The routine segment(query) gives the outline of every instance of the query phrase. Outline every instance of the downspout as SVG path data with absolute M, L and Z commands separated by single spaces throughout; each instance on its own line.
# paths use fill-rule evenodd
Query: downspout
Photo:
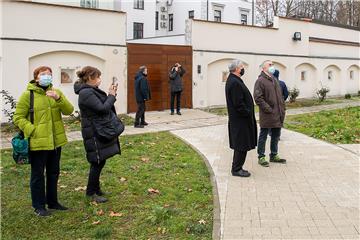
M 255 0 L 252 0 L 252 24 L 254 27 L 254 8 L 255 8 L 254 6 L 255 2 L 254 4 Z
M 207 0 L 207 20 L 208 22 L 209 9 L 209 0 Z

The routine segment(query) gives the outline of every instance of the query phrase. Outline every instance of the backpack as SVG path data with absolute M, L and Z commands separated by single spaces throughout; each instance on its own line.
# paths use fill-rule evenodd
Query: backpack
M 12 143 L 13 154 L 13 158 L 16 164 L 29 164 L 30 162 L 29 156 L 30 144 L 30 139 L 25 139 L 24 134 L 21 130 L 20 132 L 15 135 L 12 139 L 11 143 Z M 29 111 L 30 115 L 30 120 L 33 125 L 34 121 L 34 94 L 32 90 L 30 90 L 30 107 Z

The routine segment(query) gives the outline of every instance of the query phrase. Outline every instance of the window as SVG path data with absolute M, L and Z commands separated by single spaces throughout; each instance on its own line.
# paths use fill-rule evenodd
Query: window
M 144 0 L 134 0 L 134 9 L 139 9 L 144 10 Z
M 80 1 L 80 5 L 81 7 L 90 8 L 97 8 L 99 7 L 99 3 L 98 0 L 82 0 Z
M 133 38 L 135 39 L 139 39 L 143 38 L 143 23 L 138 23 L 134 22 L 133 31 Z
M 173 31 L 173 14 L 169 14 L 169 31 Z
M 328 80 L 332 80 L 333 79 L 333 75 L 332 71 L 328 71 Z
M 193 19 L 194 17 L 194 10 L 192 10 L 188 12 L 189 16 L 188 14 L 189 18 L 189 19 Z
M 221 13 L 222 15 L 221 10 L 214 10 L 214 21 L 217 22 L 221 22 Z
M 301 80 L 304 81 L 306 80 L 306 71 L 301 71 Z
M 246 26 L 247 22 L 247 14 L 241 14 L 241 24 L 245 24 Z
M 350 72 L 350 80 L 353 80 L 354 78 L 354 71 L 352 69 Z
M 159 13 L 160 12 L 156 11 L 155 18 L 155 30 L 159 30 Z

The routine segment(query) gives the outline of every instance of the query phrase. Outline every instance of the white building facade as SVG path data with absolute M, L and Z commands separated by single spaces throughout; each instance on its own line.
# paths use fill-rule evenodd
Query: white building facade
M 121 11 L 127 13 L 127 40 L 165 36 L 181 35 L 185 33 L 185 21 L 192 18 L 202 20 L 252 25 L 252 0 L 159 0 L 70 0 L 29 0 L 27 1 L 66 5 L 90 8 L 95 8 Z
M 53 71 L 53 87 L 60 89 L 78 110 L 77 100 L 78 96 L 74 93 L 73 86 L 77 78 L 75 72 L 88 65 L 96 67 L 102 72 L 102 83 L 101 88 L 106 91 L 112 82 L 112 78 L 116 77 L 119 81 L 119 89 L 116 106 L 117 112 L 126 112 L 127 93 L 126 32 L 126 14 L 122 12 L 103 10 L 86 9 L 78 7 L 66 6 L 60 6 L 29 2 L 0 2 L 1 11 L 1 40 L 0 63 L 1 89 L 6 90 L 17 99 L 26 88 L 29 81 L 33 79 L 33 72 L 35 68 L 45 65 L 51 67 Z M 108 22 L 117 22 L 118 24 L 109 26 Z M 84 22 L 92 27 L 84 27 Z M 1 117 L 2 122 L 8 120 Z

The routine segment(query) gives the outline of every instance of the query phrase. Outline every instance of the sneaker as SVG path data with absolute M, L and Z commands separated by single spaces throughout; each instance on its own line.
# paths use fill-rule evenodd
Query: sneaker
M 64 206 L 60 205 L 62 204 L 57 203 L 56 205 L 48 205 L 48 209 L 60 210 L 65 211 L 63 210 L 68 210 L 68 208 Z
M 171 112 L 170 115 L 174 115 L 174 112 Z
M 258 164 L 259 164 L 264 167 L 269 167 L 269 162 L 266 161 L 265 157 L 260 157 L 258 160 Z
M 141 125 L 146 126 L 149 124 L 147 122 L 143 122 L 142 124 L 141 122 Z
M 278 163 L 282 163 L 285 164 L 286 163 L 286 159 L 281 159 L 278 155 L 274 155 L 276 156 L 270 157 L 270 162 Z
M 134 128 L 144 128 L 144 125 L 134 125 Z
M 245 177 L 250 177 L 251 175 L 248 171 L 244 171 L 242 168 L 241 170 L 233 172 L 232 171 L 232 176 Z
M 181 112 L 177 112 L 177 115 L 182 115 Z
M 104 203 L 108 201 L 108 199 L 102 196 L 96 195 L 98 194 L 94 194 L 88 197 L 92 198 L 91 199 L 91 200 L 96 202 L 97 203 Z
M 52 214 L 44 208 L 40 209 L 35 209 L 34 212 L 37 216 L 46 217 L 44 216 L 49 216 Z

